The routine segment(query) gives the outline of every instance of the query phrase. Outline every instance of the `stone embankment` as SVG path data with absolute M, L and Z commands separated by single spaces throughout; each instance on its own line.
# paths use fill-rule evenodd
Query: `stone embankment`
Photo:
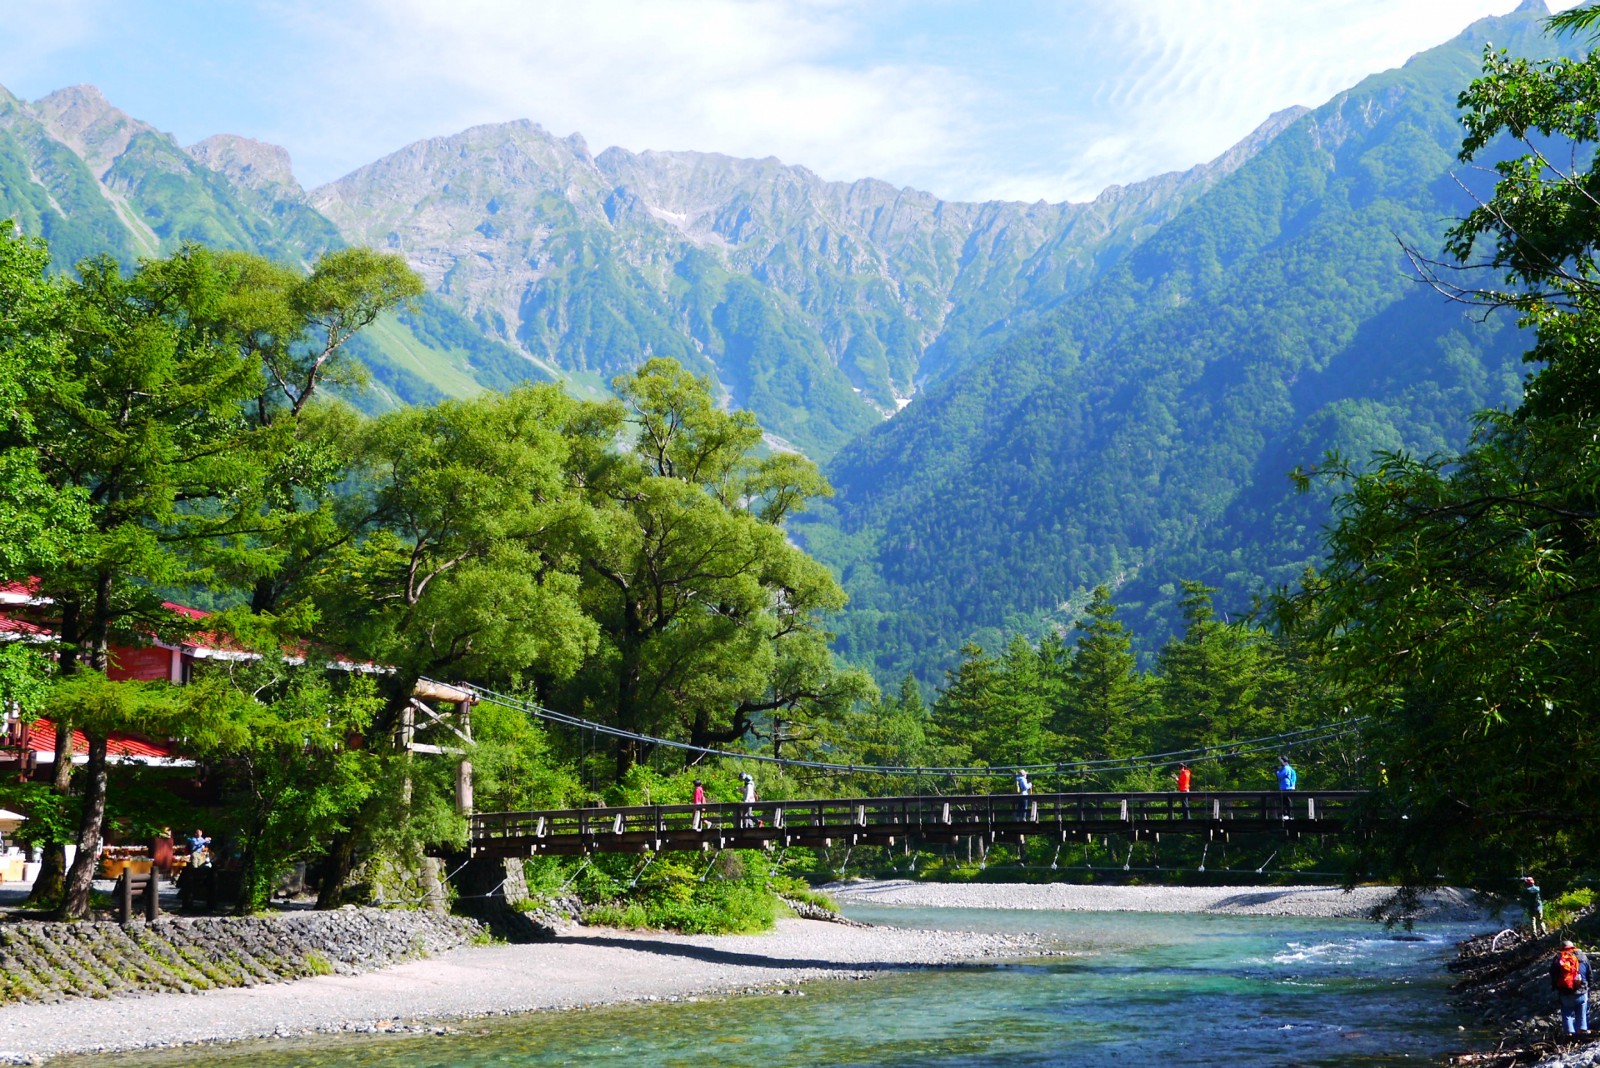
M 330 912 L 294 912 L 262 918 L 167 917 L 150 924 L 12 922 L 0 925 L 0 1004 L 111 997 L 131 993 L 188 992 L 271 983 L 321 974 L 353 974 L 453 949 L 484 938 L 482 925 L 473 920 L 434 912 L 348 908 Z

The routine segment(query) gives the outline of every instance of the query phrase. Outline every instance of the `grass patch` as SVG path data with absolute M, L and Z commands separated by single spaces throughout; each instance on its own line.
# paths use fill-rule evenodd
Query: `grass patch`
M 1546 902 L 1546 921 L 1552 927 L 1566 927 L 1590 911 L 1595 903 L 1596 892 L 1591 888 L 1584 887 L 1570 890 Z

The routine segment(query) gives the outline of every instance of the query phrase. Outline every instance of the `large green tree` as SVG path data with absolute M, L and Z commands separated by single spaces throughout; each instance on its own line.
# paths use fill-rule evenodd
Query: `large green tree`
M 272 365 L 283 347 L 265 342 L 258 311 L 268 303 L 261 292 L 283 272 L 249 256 L 217 253 L 195 246 L 127 272 L 109 257 L 81 263 L 77 279 L 63 282 L 50 346 L 36 346 L 28 363 L 35 385 L 25 403 L 38 477 L 57 496 L 82 500 L 92 531 L 34 568 L 59 614 L 59 671 L 69 677 L 84 666 L 103 674 L 113 669 L 112 646 L 178 634 L 193 624 L 163 606 L 162 588 L 233 585 L 241 575 L 270 573 L 276 562 L 275 536 L 298 488 L 284 473 L 297 468 L 295 419 L 263 419 L 262 398 L 302 342 L 289 343 L 277 369 Z M 296 309 L 304 334 L 314 328 L 337 331 L 336 342 L 369 319 L 368 309 L 402 300 L 409 290 L 395 263 L 387 261 L 375 272 L 345 272 L 347 285 L 323 287 L 323 300 L 305 299 Z M 112 720 L 102 714 L 85 731 L 88 742 L 78 860 L 68 878 L 63 912 L 84 915 L 105 813 L 106 747 Z M 290 417 L 302 413 L 320 378 L 308 371 L 287 407 Z M 333 301 L 349 308 L 338 328 L 325 328 Z M 122 702 L 134 717 L 119 728 L 139 730 L 140 702 Z M 334 352 L 325 345 L 307 361 L 324 368 Z M 65 704 L 58 717 L 63 734 L 72 722 Z
M 1513 309 L 1534 333 L 1525 399 L 1515 411 L 1484 413 L 1470 447 L 1457 455 L 1420 458 L 1394 453 L 1351 482 L 1328 540 L 1329 563 L 1303 595 L 1280 602 L 1285 620 L 1323 647 L 1335 678 L 1372 722 L 1367 744 L 1387 765 L 1387 813 L 1373 842 L 1373 862 L 1392 861 L 1405 878 L 1422 884 L 1440 878 L 1505 888 L 1523 868 L 1540 869 L 1548 887 L 1565 884 L 1600 843 L 1593 815 L 1600 661 L 1594 640 L 1600 621 L 1600 306 L 1597 116 L 1592 102 L 1600 95 L 1600 56 L 1531 62 L 1490 52 L 1481 77 L 1463 93 L 1463 160 L 1494 159 L 1495 192 L 1454 229 L 1450 249 L 1459 266 L 1481 268 L 1479 276 L 1435 269 L 1434 279 L 1475 304 Z M 1335 461 L 1329 470 L 1349 477 L 1348 465 Z
M 1107 586 L 1095 588 L 1090 603 L 1078 625 L 1078 636 L 1069 671 L 1067 693 L 1058 717 L 1058 728 L 1065 740 L 1066 751 L 1072 758 L 1097 760 L 1129 755 L 1136 739 L 1145 741 L 1139 728 L 1146 704 L 1148 687 L 1138 671 L 1130 634 L 1119 620 Z
M 789 453 L 761 455 L 762 430 L 748 411 L 723 411 L 714 401 L 709 384 L 668 359 L 655 358 L 614 383 L 622 402 L 593 431 L 609 437 L 631 426 L 631 450 L 591 450 L 589 468 L 574 472 L 595 518 L 579 552 L 585 610 L 599 625 L 600 647 L 564 694 L 573 706 L 634 732 L 681 737 L 701 746 L 732 742 L 749 734 L 763 717 L 799 718 L 838 711 L 872 690 L 862 674 L 836 669 L 821 616 L 842 607 L 845 597 L 831 573 L 788 540 L 782 525 L 811 498 L 832 492 L 811 462 Z M 616 749 L 618 777 L 647 753 L 637 742 L 623 740 Z

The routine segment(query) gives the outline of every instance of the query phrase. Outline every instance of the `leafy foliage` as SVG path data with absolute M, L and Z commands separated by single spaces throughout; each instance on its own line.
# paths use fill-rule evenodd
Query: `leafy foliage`
M 1600 620 L 1597 474 L 1594 333 L 1600 314 L 1595 258 L 1600 232 L 1591 192 L 1599 178 L 1592 147 L 1600 137 L 1590 108 L 1577 102 L 1600 79 L 1600 56 L 1530 62 L 1486 52 L 1483 75 L 1463 95 L 1463 160 L 1477 159 L 1507 134 L 1521 141 L 1521 154 L 1497 162 L 1494 193 L 1452 231 L 1451 251 L 1467 265 L 1479 254 L 1501 284 L 1466 292 L 1481 304 L 1513 307 L 1534 336 L 1525 401 L 1513 412 L 1484 412 L 1465 451 L 1420 457 L 1395 452 L 1361 475 L 1334 459 L 1324 473 L 1348 481 L 1328 540 L 1329 565 L 1302 595 L 1278 603 L 1285 622 L 1326 653 L 1325 670 L 1375 722 L 1367 743 L 1388 768 L 1383 780 L 1388 808 L 1406 819 L 1384 823 L 1372 849 L 1391 853 L 1400 872 L 1419 885 L 1441 878 L 1501 887 L 1529 868 L 1557 892 L 1582 871 L 1596 842 L 1588 813 L 1596 784 L 1591 761 L 1596 666 L 1592 637 Z

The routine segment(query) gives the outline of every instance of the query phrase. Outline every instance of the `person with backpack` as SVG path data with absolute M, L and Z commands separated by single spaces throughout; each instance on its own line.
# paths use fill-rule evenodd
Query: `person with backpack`
M 1590 970 L 1586 955 L 1579 951 L 1569 939 L 1562 942 L 1551 967 L 1551 983 L 1558 996 L 1564 1033 L 1568 1036 L 1587 1036 L 1589 1029 L 1588 1020 L 1587 991 Z

